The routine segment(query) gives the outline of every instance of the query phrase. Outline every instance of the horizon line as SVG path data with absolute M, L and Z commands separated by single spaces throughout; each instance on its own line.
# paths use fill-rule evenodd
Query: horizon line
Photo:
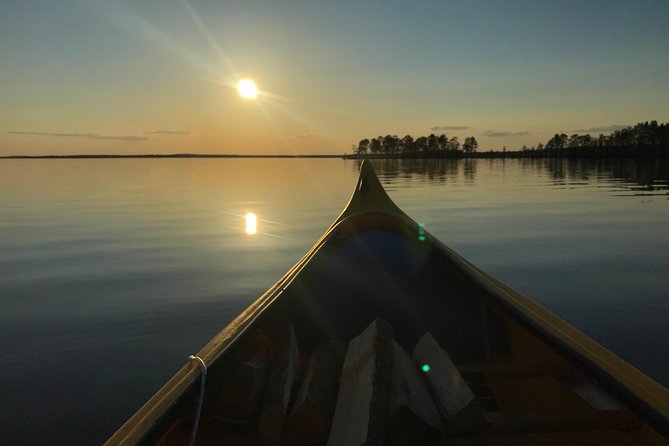
M 88 159 L 95 158 L 341 158 L 347 155 L 346 153 L 340 154 L 208 154 L 186 153 L 175 153 L 171 154 L 83 154 L 53 155 L 14 155 L 0 156 L 0 159 L 69 159 L 84 158 Z

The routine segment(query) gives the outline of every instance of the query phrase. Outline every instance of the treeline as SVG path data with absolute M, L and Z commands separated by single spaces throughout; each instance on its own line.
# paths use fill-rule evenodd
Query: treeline
M 470 153 L 475 152 L 478 147 L 478 143 L 473 136 L 465 138 L 462 144 L 456 136 L 450 138 L 445 134 L 436 135 L 432 134 L 426 136 L 421 136 L 414 139 L 411 135 L 407 135 L 401 138 L 395 135 L 380 136 L 375 138 L 361 140 L 354 149 L 356 155 L 379 155 L 399 157 L 453 157 L 462 155 L 464 153 Z
M 634 157 L 669 157 L 669 123 L 659 123 L 653 120 L 622 128 L 607 135 L 601 133 L 597 136 L 575 133 L 571 135 L 557 133 L 544 144 L 540 143 L 535 147 L 524 146 L 519 150 L 510 150 L 504 149 L 477 153 L 478 143 L 474 136 L 467 137 L 461 145 L 457 137 L 449 137 L 445 134 L 422 136 L 414 139 L 410 134 L 402 138 L 392 135 L 381 136 L 370 139 L 362 139 L 354 149 L 354 155 L 347 157 L 360 158 L 364 157 L 377 158 L 448 158 L 469 157 L 484 158 L 507 157 L 572 157 L 576 158 L 609 157 L 615 158 Z
M 551 154 L 561 156 L 587 156 L 594 155 L 601 156 L 669 155 L 669 123 L 658 124 L 656 120 L 648 122 L 648 121 L 617 130 L 608 135 L 601 133 L 597 136 L 576 133 L 569 135 L 563 133 L 554 135 L 545 145 L 540 143 L 535 147 L 529 148 L 523 145 L 522 152 L 534 152 L 538 154 Z

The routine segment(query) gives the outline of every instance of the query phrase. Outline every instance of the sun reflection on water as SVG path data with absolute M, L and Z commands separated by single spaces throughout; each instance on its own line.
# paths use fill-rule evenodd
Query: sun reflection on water
M 244 219 L 245 217 L 245 233 L 249 235 L 255 235 L 257 232 L 257 218 L 256 214 L 250 212 L 245 214 Z

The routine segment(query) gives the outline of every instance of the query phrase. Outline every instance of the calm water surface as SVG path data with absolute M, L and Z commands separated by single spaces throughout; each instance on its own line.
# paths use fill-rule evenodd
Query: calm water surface
M 345 204 L 357 178 L 358 162 L 335 160 L 220 159 L 143 159 L 135 160 L 0 160 L 0 439 L 0 444 L 100 444 L 220 329 L 291 267 L 325 230 Z M 471 261 L 548 308 L 663 384 L 669 385 L 669 193 L 669 166 L 666 161 L 633 162 L 528 160 L 439 160 L 412 162 L 395 160 L 375 163 L 382 181 L 397 204 L 434 234 Z M 248 211 L 258 215 L 258 234 L 244 233 L 244 216 Z

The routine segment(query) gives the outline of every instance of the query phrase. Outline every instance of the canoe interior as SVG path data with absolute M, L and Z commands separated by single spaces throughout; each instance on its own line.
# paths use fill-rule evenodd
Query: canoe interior
M 496 424 L 496 430 L 487 426 L 465 435 L 441 435 L 433 441 L 440 444 L 669 444 L 667 440 L 633 411 L 615 389 L 597 381 L 590 371 L 525 324 L 464 273 L 432 236 L 422 237 L 416 226 L 389 214 L 374 212 L 347 218 L 275 300 L 209 369 L 206 392 L 197 444 L 262 444 L 254 434 L 257 426 L 252 423 L 245 426 L 226 424 L 216 414 L 218 400 L 242 362 L 252 358 L 263 338 L 280 339 L 289 325 L 293 326 L 303 367 L 315 349 L 334 338 L 340 340 L 343 348 L 377 317 L 392 325 L 394 339 L 409 353 L 424 333 L 430 333 L 450 356 L 485 412 Z M 145 439 L 145 443 L 165 446 L 186 445 L 195 412 L 195 387 L 176 404 Z

